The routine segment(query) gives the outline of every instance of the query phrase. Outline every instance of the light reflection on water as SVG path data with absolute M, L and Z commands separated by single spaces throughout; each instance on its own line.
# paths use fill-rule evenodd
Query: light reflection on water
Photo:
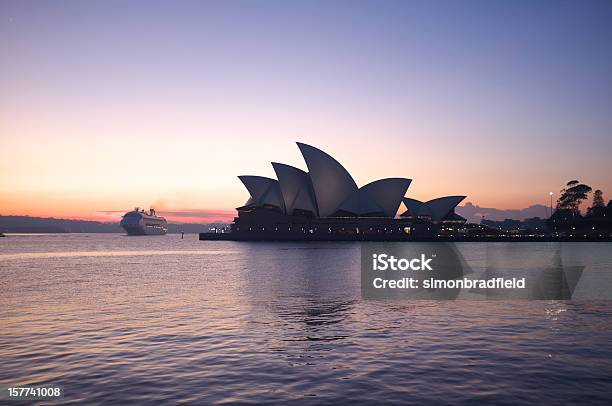
M 142 250 L 140 251 L 78 251 L 56 252 L 33 252 L 10 254 L 0 254 L 0 261 L 5 261 L 22 259 L 45 258 L 89 257 L 117 257 L 126 256 L 130 257 L 145 256 L 174 255 L 212 255 L 217 254 L 228 255 L 235 254 L 237 251 L 222 250 L 194 251 L 186 250 L 162 251 Z
M 198 242 L 195 236 L 127 237 L 116 235 L 56 235 L 8 237 L 0 241 L 0 359 L 0 385 L 53 383 L 66 386 L 65 402 L 82 403 L 165 401 L 180 399 L 190 403 L 299 401 L 303 403 L 471 403 L 479 400 L 494 403 L 607 402 L 612 391 L 612 335 L 610 324 L 612 308 L 609 302 L 513 301 L 365 301 L 360 297 L 359 244 L 350 243 L 258 243 Z M 477 243 L 460 247 L 467 259 L 477 264 L 486 254 Z

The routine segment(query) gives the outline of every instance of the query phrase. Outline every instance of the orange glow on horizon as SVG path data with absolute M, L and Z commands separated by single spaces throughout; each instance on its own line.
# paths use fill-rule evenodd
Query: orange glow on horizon
M 0 157 L 0 170 L 9 176 L 0 178 L 0 214 L 82 219 L 101 221 L 119 221 L 120 214 L 137 206 L 147 209 L 152 206 L 160 212 L 200 212 L 190 217 L 183 214 L 166 216 L 171 222 L 230 222 L 235 214 L 234 208 L 243 204 L 249 196 L 236 175 L 249 174 L 275 177 L 270 161 L 279 161 L 307 169 L 293 141 L 278 135 L 265 142 L 245 141 L 243 146 L 231 141 L 187 139 L 181 140 L 166 140 L 160 135 L 144 143 L 134 138 L 113 138 L 107 143 L 94 137 L 86 142 L 59 138 L 53 145 L 37 137 L 8 139 Z M 445 195 L 468 195 L 462 204 L 469 202 L 484 208 L 521 209 L 536 204 L 549 205 L 549 191 L 553 191 L 555 201 L 564 182 L 574 177 L 570 173 L 556 174 L 554 168 L 543 167 L 534 177 L 534 170 L 521 167 L 521 161 L 498 160 L 489 153 L 474 157 L 472 161 L 461 158 L 462 154 L 474 154 L 464 150 L 441 149 L 434 158 L 428 154 L 409 153 L 411 150 L 422 151 L 436 148 L 425 143 L 403 147 L 399 144 L 385 148 L 362 145 L 346 145 L 340 141 L 319 137 L 306 142 L 331 154 L 352 174 L 359 186 L 380 178 L 400 176 L 414 179 L 406 195 L 422 201 Z M 579 179 L 605 192 L 612 189 L 611 181 L 592 163 L 587 163 L 588 169 L 597 175 L 597 179 Z M 139 154 L 127 160 L 120 151 L 138 150 Z M 36 142 L 42 142 L 44 148 L 36 147 Z M 150 159 L 161 163 L 152 166 Z M 7 152 L 12 150 L 15 160 Z M 551 186 L 554 177 L 556 184 Z

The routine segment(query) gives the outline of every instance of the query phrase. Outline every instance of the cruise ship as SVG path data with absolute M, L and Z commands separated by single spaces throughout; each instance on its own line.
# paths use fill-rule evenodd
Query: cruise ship
M 165 235 L 168 231 L 166 218 L 156 215 L 155 210 L 151 208 L 148 213 L 137 207 L 133 210 L 123 215 L 120 225 L 123 229 L 125 229 L 128 235 Z

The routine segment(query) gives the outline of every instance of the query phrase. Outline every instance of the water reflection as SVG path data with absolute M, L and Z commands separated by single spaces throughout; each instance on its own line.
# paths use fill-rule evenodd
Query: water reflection
M 179 251 L 172 254 L 128 257 L 114 255 L 18 258 L 0 262 L 0 325 L 0 363 L 11 368 L 0 368 L 0 385 L 53 383 L 66 386 L 65 404 L 122 404 L 151 402 L 204 404 L 229 403 L 379 404 L 384 403 L 440 404 L 452 399 L 455 404 L 526 402 L 543 404 L 576 401 L 605 404 L 612 392 L 612 334 L 609 327 L 612 313 L 611 302 L 535 301 L 485 301 L 363 300 L 360 291 L 360 245 L 355 243 L 288 244 L 207 242 L 165 239 L 133 239 L 102 236 L 25 237 L 1 242 L 3 253 L 66 252 Z M 597 244 L 564 247 L 560 253 L 562 266 L 579 266 L 585 258 L 594 258 L 575 287 L 574 296 L 584 294 L 585 289 L 599 289 L 597 278 L 589 278 L 589 272 L 610 272 L 610 255 Z M 548 246 L 536 245 L 496 246 L 520 271 L 538 263 L 550 268 L 554 252 Z M 487 254 L 482 244 L 456 244 L 463 258 L 480 274 L 485 271 Z M 182 255 L 180 251 L 224 251 L 228 254 Z
M 245 254 L 254 260 L 246 275 L 249 300 L 259 318 L 262 316 L 262 308 L 272 319 L 266 324 L 266 328 L 274 329 L 271 333 L 288 342 L 301 341 L 332 341 L 346 338 L 349 334 L 343 327 L 343 323 L 350 317 L 352 309 L 358 299 L 359 291 L 359 281 L 358 244 L 351 243 L 331 245 L 326 243 L 307 245 L 257 243 L 245 245 Z

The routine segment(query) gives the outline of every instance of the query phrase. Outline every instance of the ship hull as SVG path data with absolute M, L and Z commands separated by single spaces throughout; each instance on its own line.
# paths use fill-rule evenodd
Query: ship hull
M 164 235 L 167 233 L 167 229 L 158 227 L 136 226 L 128 226 L 122 225 L 123 229 L 125 230 L 127 234 L 132 236 L 155 235 Z

